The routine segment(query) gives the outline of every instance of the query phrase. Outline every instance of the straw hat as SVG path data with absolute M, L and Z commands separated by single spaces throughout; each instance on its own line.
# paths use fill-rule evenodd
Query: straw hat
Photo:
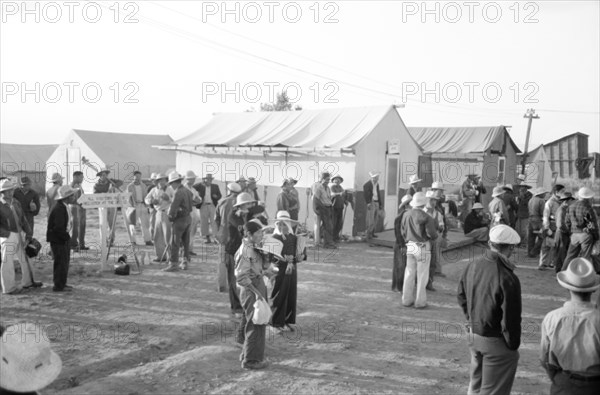
M 405 205 L 411 201 L 412 200 L 412 196 L 409 194 L 407 194 L 402 197 L 400 206 Z
M 526 180 L 526 176 L 523 174 L 519 174 L 518 176 L 518 180 L 521 180 L 519 181 L 524 182 Z
M 501 195 L 505 193 L 506 192 L 502 186 L 497 186 L 493 188 L 493 190 L 492 197 L 496 197 Z
M 426 194 L 422 192 L 416 192 L 412 198 L 411 202 L 410 203 L 411 207 L 413 207 L 424 206 L 427 202 Z
M 63 178 L 60 173 L 54 173 L 50 181 L 51 183 L 55 183 L 61 181 Z
M 34 324 L 28 323 L 22 323 L 7 327 L 0 341 L 0 377 L 2 377 L 2 388 L 15 392 L 33 392 L 44 388 L 54 381 L 58 376 L 62 368 L 62 362 L 59 356 L 51 349 L 49 340 L 38 331 L 42 330 Z
M 195 173 L 191 170 L 187 171 L 186 174 L 185 179 L 194 179 L 194 181 L 197 177 Z
M 104 173 L 108 175 L 110 172 L 111 171 L 105 168 L 103 170 L 102 168 L 99 172 L 98 171 L 96 175 L 99 177 Z
M 290 231 L 293 231 L 292 226 L 299 223 L 299 221 L 292 219 L 291 218 L 289 212 L 284 210 L 279 210 L 281 211 L 278 211 L 274 220 L 276 225 L 280 222 L 284 222 L 287 226 Z
M 557 278 L 558 283 L 563 287 L 570 290 L 578 292 L 593 292 L 600 288 L 600 276 L 596 275 L 593 264 L 588 260 L 584 258 L 574 258 L 568 265 L 567 269 L 558 273 Z
M 489 233 L 489 238 L 491 242 L 499 244 L 510 244 L 515 245 L 520 243 L 521 239 L 517 232 L 509 226 L 502 224 L 492 227 Z
M 233 205 L 233 207 L 237 207 L 247 203 L 252 203 L 256 201 L 254 200 L 253 200 L 251 195 L 247 192 L 243 192 L 238 195 L 236 199 L 236 204 Z
M 62 200 L 72 195 L 77 191 L 69 185 L 64 185 L 59 188 L 57 193 L 56 200 Z
M 548 193 L 548 190 L 543 187 L 538 187 L 532 191 L 532 194 L 535 196 L 542 195 Z
M 156 173 L 155 176 L 154 180 L 157 181 L 163 179 L 167 179 L 168 181 L 168 176 L 166 174 L 162 173 Z
M 11 190 L 16 188 L 16 185 L 8 179 L 4 179 L 0 181 L 0 192 L 6 191 L 7 190 Z
M 584 199 L 590 199 L 594 197 L 594 193 L 590 188 L 586 187 L 583 187 L 578 190 L 578 197 Z
M 235 193 L 240 193 L 241 191 L 241 187 L 238 183 L 234 182 L 230 182 L 232 183 L 227 184 L 227 188 L 230 192 Z
M 342 178 L 340 175 L 338 175 L 334 176 L 331 180 L 332 182 L 336 180 L 337 179 L 339 179 L 341 184 L 342 183 L 344 182 L 343 176 Z
M 281 260 L 286 260 L 281 255 L 282 250 L 284 245 L 280 240 L 278 240 L 271 236 L 266 236 L 263 240 L 261 247 L 259 247 L 259 250 L 273 255 L 277 258 Z
M 443 183 L 438 181 L 435 182 L 434 181 L 431 187 L 432 190 L 443 190 Z
M 473 205 L 472 210 L 478 209 L 482 209 L 484 208 L 482 204 L 478 202 Z
M 151 173 L 150 178 L 148 178 L 152 181 L 153 181 L 157 179 L 157 173 Z
M 370 171 L 369 173 L 369 177 L 372 178 L 376 177 L 380 175 L 380 173 L 376 171 Z
M 417 177 L 419 176 L 415 175 L 411 175 L 413 176 L 410 176 L 409 180 L 409 184 L 412 184 L 423 181 Z
M 291 177 L 290 177 L 286 180 L 292 185 L 294 185 L 298 183 L 298 180 L 295 179 Z
M 426 192 L 425 197 L 428 199 L 432 199 L 439 200 L 439 198 L 435 193 L 433 190 L 430 190 Z
M 170 173 L 168 177 L 168 184 L 181 180 L 184 178 L 182 175 L 175 171 L 174 171 Z
M 514 192 L 512 184 L 507 184 L 502 187 L 506 190 L 511 190 L 509 191 Z

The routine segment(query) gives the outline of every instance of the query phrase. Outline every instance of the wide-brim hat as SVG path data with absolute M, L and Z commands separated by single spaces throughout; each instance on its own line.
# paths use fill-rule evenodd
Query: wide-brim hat
M 520 183 L 521 184 L 517 184 L 518 189 L 519 188 L 523 188 L 523 187 L 527 189 L 529 189 L 533 188 L 532 186 L 528 184 Z
M 413 175 L 409 177 L 409 184 L 413 184 L 422 181 L 423 180 L 417 177 L 419 176 L 415 175 Z
M 497 186 L 493 188 L 493 190 L 492 197 L 496 197 L 501 195 L 505 193 L 506 192 L 502 186 Z
M 151 173 L 150 177 L 148 178 L 152 181 L 156 180 L 157 174 L 158 173 Z
M 536 196 L 548 193 L 549 192 L 546 188 L 542 187 L 536 187 L 532 192 L 533 195 Z
M 426 194 L 422 192 L 416 192 L 412 198 L 412 199 L 410 203 L 411 207 L 413 207 L 424 206 L 427 202 Z
M 66 198 L 72 195 L 77 191 L 69 185 L 64 185 L 59 188 L 57 193 L 56 200 L 61 200 Z
M 587 187 L 583 187 L 579 189 L 577 194 L 579 198 L 588 199 L 590 199 L 594 197 L 594 193 L 592 189 Z
M 230 192 L 235 193 L 239 193 L 242 191 L 241 187 L 238 183 L 234 182 L 232 182 L 227 184 L 227 188 Z
M 15 184 L 11 181 L 8 179 L 4 179 L 0 181 L 0 192 L 6 191 L 7 190 L 11 190 L 16 188 L 16 184 Z
M 60 181 L 64 179 L 60 173 L 54 173 L 51 178 L 50 182 L 53 183 L 59 182 Z
M 30 178 L 25 176 L 21 178 L 19 183 L 20 183 L 21 186 L 28 185 L 30 185 L 32 182 Z
M 103 173 L 107 174 L 107 176 L 110 172 L 110 170 L 106 169 L 101 169 L 101 170 L 97 172 L 96 176 L 100 177 Z
M 523 181 L 527 180 L 526 179 L 526 176 L 523 174 L 519 174 L 518 176 L 518 180 Z
M 34 324 L 22 323 L 7 327 L 0 341 L 0 377 L 2 377 L 2 388 L 15 392 L 24 393 L 37 391 L 46 387 L 56 379 L 62 370 L 62 362 L 58 354 L 51 349 L 50 342 L 46 336 L 40 336 L 40 328 Z M 31 341 L 27 341 L 28 335 Z
M 437 196 L 433 190 L 430 190 L 426 192 L 425 197 L 428 199 L 433 199 L 438 200 L 441 198 Z
M 258 249 L 262 251 L 273 255 L 277 258 L 281 260 L 286 260 L 282 257 L 281 253 L 283 249 L 283 242 L 271 236 L 266 236 L 263 240 L 262 244 Z
M 204 179 L 208 179 L 213 180 L 214 178 L 212 174 L 213 173 L 208 173 L 202 178 Z
M 183 180 L 184 177 L 180 174 L 178 172 L 174 171 L 175 172 L 171 172 L 168 177 L 168 184 L 170 184 L 177 181 Z
M 341 175 L 337 175 L 332 178 L 331 179 L 332 182 L 337 179 L 339 179 L 342 184 L 344 181 L 343 177 L 339 176 Z
M 276 216 L 273 220 L 276 225 L 279 222 L 285 222 L 288 227 L 291 232 L 292 230 L 292 226 L 297 224 L 300 222 L 291 218 L 289 212 L 284 210 L 281 210 L 277 212 Z
M 186 174 L 185 179 L 194 179 L 194 181 L 197 177 L 195 173 L 191 170 L 187 171 Z
M 403 196 L 401 200 L 401 205 L 400 203 L 399 208 L 406 205 L 407 204 L 412 200 L 412 196 L 409 194 L 407 194 Z
M 508 191 L 514 192 L 514 190 L 512 184 L 507 184 L 502 187 L 506 190 L 510 190 Z
M 443 184 L 442 182 L 436 181 L 437 182 L 433 182 L 431 188 L 433 190 L 442 190 L 444 189 Z
M 560 201 L 570 200 L 574 200 L 574 197 L 573 197 L 571 192 L 562 192 L 559 198 Z
M 508 225 L 501 224 L 495 226 L 490 229 L 489 236 L 490 241 L 494 243 L 501 244 L 506 244 L 515 245 L 520 243 L 521 239 L 518 233 Z
M 478 209 L 482 209 L 485 207 L 480 203 L 478 202 L 473 205 L 472 210 Z
M 291 177 L 290 176 L 287 180 L 290 184 L 294 185 L 298 183 L 298 180 L 295 179 Z
M 256 202 L 248 192 L 244 192 L 239 194 L 236 198 L 236 202 L 233 206 L 233 207 L 237 207 L 243 205 L 243 204 L 252 203 Z
M 600 276 L 596 275 L 593 264 L 589 260 L 580 257 L 574 259 L 569 263 L 567 269 L 558 273 L 557 278 L 558 283 L 563 287 L 572 291 L 579 292 L 593 292 L 600 288 Z
M 166 174 L 162 173 L 157 173 L 156 175 L 155 173 L 154 181 L 158 181 L 159 180 L 164 179 L 168 180 L 168 176 Z

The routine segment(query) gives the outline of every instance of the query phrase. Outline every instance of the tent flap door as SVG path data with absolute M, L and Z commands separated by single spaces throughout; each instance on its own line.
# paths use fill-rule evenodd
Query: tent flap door
M 385 216 L 384 229 L 392 229 L 394 225 L 394 220 L 398 211 L 398 185 L 400 165 L 400 158 L 399 154 L 388 154 L 386 157 L 385 190 L 384 208 L 385 212 Z

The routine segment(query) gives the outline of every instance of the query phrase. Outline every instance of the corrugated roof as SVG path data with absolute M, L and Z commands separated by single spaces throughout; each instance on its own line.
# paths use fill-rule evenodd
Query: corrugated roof
M 110 166 L 115 163 L 121 163 L 124 161 L 136 163 L 140 166 L 150 164 L 157 166 L 174 166 L 176 161 L 174 152 L 162 151 L 152 147 L 156 145 L 165 145 L 173 143 L 173 139 L 167 135 L 135 134 L 123 133 L 101 132 L 82 130 L 73 130 L 94 152 L 104 163 Z
M 223 113 L 217 114 L 204 126 L 195 132 L 175 142 L 179 146 L 223 145 L 228 146 L 273 146 L 323 148 L 352 148 L 373 131 L 385 116 L 393 110 L 399 118 L 394 106 L 370 107 L 272 112 L 257 112 Z
M 494 127 L 409 127 L 408 130 L 411 135 L 421 147 L 424 152 L 469 153 L 475 153 L 484 152 L 491 148 L 495 150 L 501 150 L 504 143 L 504 139 L 498 139 L 500 135 L 504 134 L 512 145 L 517 153 L 520 151 L 508 133 L 504 126 L 498 126 Z
M 33 145 L 11 144 L 6 144 L 2 143 L 0 146 L 0 156 L 2 173 L 13 174 L 17 171 L 36 171 L 45 172 L 45 167 L 47 161 L 58 145 Z

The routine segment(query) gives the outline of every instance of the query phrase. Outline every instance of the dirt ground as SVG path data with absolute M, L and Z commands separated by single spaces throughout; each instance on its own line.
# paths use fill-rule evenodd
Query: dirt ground
M 463 325 L 464 318 L 456 300 L 457 280 L 468 261 L 481 254 L 482 249 L 469 247 L 445 253 L 443 269 L 447 278 L 436 278 L 437 292 L 428 292 L 428 308 L 423 310 L 401 307 L 400 294 L 390 291 L 393 250 L 383 247 L 371 247 L 365 243 L 345 243 L 335 252 L 310 249 L 308 261 L 298 264 L 298 331 L 279 334 L 268 332 L 266 355 L 271 366 L 262 371 L 241 370 L 233 334 L 238 321 L 230 313 L 228 295 L 216 291 L 217 249 L 196 241 L 197 254 L 188 272 L 163 273 L 158 264 L 146 265 L 141 275 L 116 276 L 110 272 L 99 273 L 97 210 L 88 210 L 87 243 L 94 248 L 85 254 L 74 254 L 68 280 L 75 289 L 72 293 L 52 293 L 52 260 L 46 255 L 34 261 L 37 276 L 46 286 L 21 295 L 0 297 L 2 323 L 37 322 L 40 335 L 50 338 L 64 365 L 59 378 L 45 390 L 45 394 L 79 394 L 282 393 L 323 394 L 374 393 L 465 394 L 468 383 L 469 356 Z M 524 250 L 516 250 L 517 273 L 521 280 L 523 304 L 523 333 L 519 365 L 513 390 L 515 394 L 548 393 L 549 382 L 539 363 L 540 323 L 546 313 L 562 305 L 569 294 L 557 284 L 553 271 L 539 272 L 533 259 L 524 258 Z M 42 212 L 36 219 L 35 236 L 45 245 L 46 213 Z M 128 239 L 119 213 L 117 241 L 124 245 Z M 140 247 L 153 257 L 152 247 Z

